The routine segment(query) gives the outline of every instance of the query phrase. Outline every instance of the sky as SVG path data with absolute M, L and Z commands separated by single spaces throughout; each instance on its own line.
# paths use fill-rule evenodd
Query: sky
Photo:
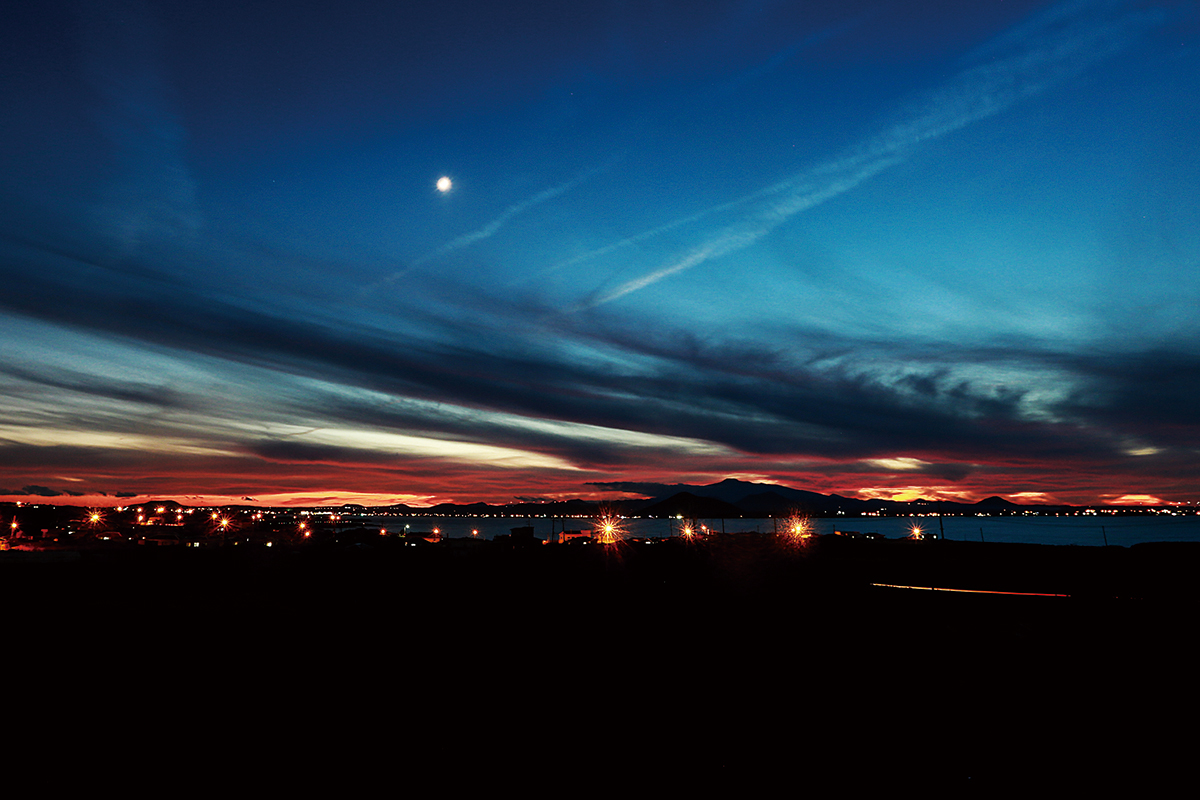
M 1195 2 L 1023 1 L 580 0 L 573 2 L 230 0 L 34 0 L 0 14 L 0 500 L 113 504 L 132 496 L 283 505 L 624 497 L 648 482 L 710 484 L 729 477 L 849 496 L 1078 503 L 1200 501 L 1200 16 Z

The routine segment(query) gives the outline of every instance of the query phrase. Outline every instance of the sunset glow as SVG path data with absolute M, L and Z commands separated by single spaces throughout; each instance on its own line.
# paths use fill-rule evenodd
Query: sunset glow
M 175 501 L 192 507 L 511 503 L 523 498 L 600 502 L 647 497 L 647 487 L 714 484 L 730 478 L 861 500 L 1149 505 L 1194 502 L 1200 455 L 1200 298 L 1195 131 L 1200 130 L 1200 35 L 1195 4 L 1148 0 L 1015 0 L 998 3 L 873 2 L 557 4 L 468 0 L 448 5 L 351 0 L 346 4 L 148 2 L 22 5 L 0 29 L 6 63 L 0 231 L 0 501 L 101 508 Z
M 1160 498 L 1155 496 L 1142 494 L 1127 494 L 1116 497 L 1110 498 L 1105 498 L 1107 503 L 1114 505 L 1143 506 L 1152 506 L 1164 505 L 1164 501 Z

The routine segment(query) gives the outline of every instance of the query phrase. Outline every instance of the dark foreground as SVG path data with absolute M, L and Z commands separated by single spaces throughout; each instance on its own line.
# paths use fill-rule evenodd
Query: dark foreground
M 205 787 L 250 780 L 272 793 L 297 787 L 347 796 L 438 783 L 439 790 L 591 795 L 595 791 L 772 794 L 912 786 L 963 796 L 1013 790 L 1069 790 L 1129 779 L 1145 790 L 1191 764 L 1191 741 L 1173 733 L 1192 714 L 1200 544 L 1088 548 L 938 542 L 870 542 L 827 538 L 803 548 L 783 548 L 762 537 L 733 537 L 698 546 L 545 547 L 528 550 L 368 547 L 292 550 L 142 548 L 74 553 L 52 563 L 0 552 L 0 594 L 4 609 L 6 690 L 38 712 L 11 726 L 23 753 L 81 769 L 95 780 Z M 984 594 L 881 588 L 879 583 L 1029 593 Z

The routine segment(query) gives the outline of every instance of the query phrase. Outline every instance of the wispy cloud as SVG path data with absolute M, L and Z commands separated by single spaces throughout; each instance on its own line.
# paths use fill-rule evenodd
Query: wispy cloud
M 1076 0 L 1045 11 L 996 39 L 973 55 L 978 64 L 968 67 L 944 85 L 913 103 L 900 119 L 838 157 L 770 187 L 617 242 L 572 260 L 576 262 L 645 240 L 719 212 L 745 208 L 743 219 L 722 229 L 671 262 L 582 301 L 576 309 L 592 308 L 624 297 L 666 278 L 754 244 L 791 217 L 852 189 L 878 173 L 902 161 L 913 148 L 1000 113 L 1018 103 L 1080 73 L 1131 45 L 1141 33 L 1167 19 L 1162 9 L 1140 9 L 1116 0 Z
M 588 180 L 612 168 L 623 156 L 617 155 L 601 164 L 584 171 L 571 180 L 541 191 L 517 203 L 512 204 L 496 217 L 481 227 L 457 237 L 414 261 L 410 265 L 368 285 L 360 291 L 360 295 L 366 295 L 383 286 L 393 283 L 408 274 L 412 269 L 420 267 L 494 236 L 512 219 L 525 212 L 569 192 Z
M 809 180 L 792 187 L 786 195 L 759 212 L 751 214 L 741 222 L 728 226 L 675 261 L 652 272 L 626 282 L 608 291 L 589 298 L 577 305 L 577 309 L 596 307 L 615 300 L 653 284 L 669 276 L 750 246 L 786 219 L 804 210 L 815 206 L 852 188 L 898 161 L 895 155 L 882 155 L 872 158 L 848 159 L 846 163 L 828 166 L 827 171 L 835 173 L 818 180 Z
M 110 3 L 84 2 L 78 12 L 85 18 L 83 50 L 86 75 L 101 99 L 100 121 L 122 168 L 108 188 L 105 200 L 97 210 L 99 226 L 112 235 L 122 257 L 141 251 L 147 245 L 194 236 L 203 225 L 196 185 L 185 157 L 186 131 L 171 99 L 171 91 L 163 75 L 159 45 L 163 37 L 148 7 L 136 0 Z
M 529 209 L 545 203 L 570 191 L 591 178 L 611 168 L 620 157 L 615 157 L 598 166 L 587 170 L 568 181 L 537 193 L 522 201 L 511 205 L 499 215 L 480 228 L 459 236 L 413 263 L 418 266 L 491 237 L 501 230 L 510 220 Z

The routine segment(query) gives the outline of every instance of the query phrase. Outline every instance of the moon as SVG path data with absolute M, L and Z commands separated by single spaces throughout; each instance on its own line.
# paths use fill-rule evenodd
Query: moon
M 436 187 L 439 192 L 445 193 L 449 192 L 452 187 L 452 182 L 450 178 L 446 176 L 441 176 L 436 182 Z

